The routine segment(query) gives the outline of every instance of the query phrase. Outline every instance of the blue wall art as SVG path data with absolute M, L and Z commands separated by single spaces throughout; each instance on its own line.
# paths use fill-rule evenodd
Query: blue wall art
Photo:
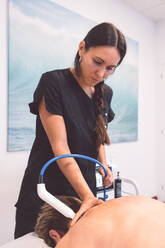
M 38 83 L 42 73 L 54 69 L 72 67 L 79 43 L 90 29 L 98 23 L 80 15 L 53 2 L 53 0 L 9 0 L 9 17 L 8 40 L 8 50 L 9 54 L 8 59 L 8 134 L 7 151 L 19 151 L 30 150 L 35 136 L 35 116 L 30 113 L 28 104 L 32 101 L 34 91 Z M 116 113 L 114 121 L 109 125 L 108 130 L 112 143 L 123 142 L 136 141 L 138 136 L 138 43 L 131 39 L 127 38 L 128 46 L 128 53 L 123 63 L 107 81 L 106 83 L 112 87 L 114 94 L 112 105 L 113 110 Z

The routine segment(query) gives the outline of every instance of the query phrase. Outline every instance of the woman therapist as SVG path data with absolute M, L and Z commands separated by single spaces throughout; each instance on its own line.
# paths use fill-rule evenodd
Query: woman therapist
M 40 207 L 44 202 L 37 196 L 37 185 L 40 171 L 44 164 L 51 158 L 64 154 L 79 154 L 89 156 L 99 160 L 105 167 L 107 171 L 107 177 L 104 177 L 104 186 L 109 187 L 112 183 L 113 179 L 112 174 L 106 164 L 104 144 L 111 144 L 106 130 L 107 124 L 113 120 L 114 114 L 111 108 L 112 89 L 104 83 L 105 79 L 112 74 L 122 61 L 126 52 L 126 42 L 122 33 L 111 23 L 101 23 L 92 28 L 80 43 L 74 64 L 74 68 L 69 68 L 50 71 L 43 74 L 35 91 L 33 102 L 29 104 L 31 113 L 37 115 L 36 122 L 36 136 L 30 154 L 27 168 L 24 175 L 18 200 L 16 204 L 16 218 L 15 239 L 34 230 L 34 228 Z M 96 185 L 95 166 L 91 161 L 71 158 L 64 158 L 57 161 L 57 165 L 49 166 L 44 176 L 44 180 L 48 191 L 54 195 L 62 195 L 77 196 L 83 201 L 80 209 L 75 216 L 72 222 L 73 225 L 81 215 L 88 209 L 102 202 L 96 198 Z

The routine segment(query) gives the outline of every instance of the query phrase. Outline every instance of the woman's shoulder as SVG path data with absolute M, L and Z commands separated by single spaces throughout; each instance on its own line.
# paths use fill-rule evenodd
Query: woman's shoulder
M 40 87 L 52 89 L 61 89 L 65 88 L 66 85 L 68 81 L 69 73 L 68 74 L 69 69 L 57 69 L 55 70 L 47 71 L 42 74 L 41 76 L 40 83 Z
M 42 74 L 43 76 L 51 78 L 58 79 L 66 78 L 67 77 L 69 68 L 64 68 L 66 69 L 58 69 L 47 71 Z
M 104 92 L 108 94 L 112 94 L 113 92 L 112 88 L 108 85 L 104 83 Z
M 104 99 L 110 100 L 111 99 L 113 95 L 113 91 L 111 87 L 109 85 L 105 84 L 104 85 Z

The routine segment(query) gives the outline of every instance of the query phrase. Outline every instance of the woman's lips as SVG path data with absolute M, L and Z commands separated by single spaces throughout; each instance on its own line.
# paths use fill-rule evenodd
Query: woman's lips
M 100 82 L 101 80 L 93 78 L 92 77 L 92 81 L 96 82 Z

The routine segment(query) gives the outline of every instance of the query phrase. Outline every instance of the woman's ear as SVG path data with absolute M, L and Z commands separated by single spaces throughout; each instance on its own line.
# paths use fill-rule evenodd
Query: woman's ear
M 85 51 L 85 41 L 84 40 L 80 42 L 79 47 L 79 51 L 78 49 L 79 53 L 80 58 L 81 57 Z
M 60 241 L 61 237 L 59 233 L 53 229 L 52 228 L 49 232 L 49 236 L 57 243 Z

